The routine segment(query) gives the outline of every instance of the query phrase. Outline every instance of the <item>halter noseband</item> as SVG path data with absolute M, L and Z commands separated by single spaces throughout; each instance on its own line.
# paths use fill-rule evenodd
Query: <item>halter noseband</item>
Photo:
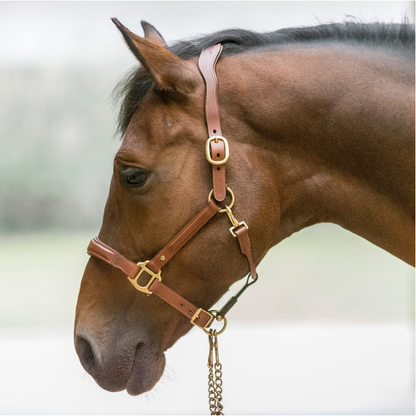
M 233 193 L 226 183 L 225 166 L 230 154 L 227 140 L 222 135 L 220 123 L 218 100 L 218 81 L 216 76 L 215 67 L 222 50 L 222 45 L 218 44 L 201 52 L 198 64 L 206 85 L 206 96 L 205 111 L 209 137 L 206 143 L 205 151 L 208 162 L 212 165 L 213 188 L 208 197 L 209 202 L 174 238 L 149 261 L 134 263 L 101 241 L 96 237 L 91 240 L 87 250 L 88 254 L 102 260 L 119 269 L 126 274 L 131 284 L 139 291 L 148 295 L 155 294 L 190 319 L 191 323 L 207 332 L 206 328 L 210 326 L 214 318 L 220 321 L 236 302 L 245 289 L 256 281 L 257 275 L 252 255 L 251 244 L 246 223 L 237 221 L 232 212 L 235 198 Z M 230 231 L 233 237 L 237 238 L 241 252 L 247 259 L 250 270 L 246 283 L 237 295 L 233 296 L 219 312 L 207 311 L 192 304 L 177 293 L 162 283 L 161 274 L 162 267 L 205 225 L 219 212 L 226 213 L 232 224 Z M 215 201 L 220 202 L 225 200 L 228 192 L 232 199 L 230 205 L 222 209 Z M 139 280 L 145 272 L 151 277 L 144 286 L 139 285 Z

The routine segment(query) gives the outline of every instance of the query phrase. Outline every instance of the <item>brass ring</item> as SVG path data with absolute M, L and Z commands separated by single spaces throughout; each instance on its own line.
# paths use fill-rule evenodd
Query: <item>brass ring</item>
M 230 209 L 234 206 L 235 200 L 235 196 L 232 190 L 228 187 L 227 186 L 226 190 L 230 193 L 231 197 L 231 202 L 229 206 L 227 207 Z M 212 189 L 209 194 L 208 197 L 208 201 L 209 203 L 212 199 L 213 192 L 214 190 Z M 225 212 L 228 210 L 225 207 L 224 209 L 221 209 L 218 211 L 222 213 Z
M 223 324 L 223 328 L 215 334 L 218 335 L 219 335 L 224 332 L 227 326 L 227 321 L 226 317 L 222 317 Z M 215 320 L 218 320 L 216 315 L 213 314 L 217 313 L 218 315 L 219 311 L 217 310 L 210 310 L 209 312 L 214 315 Z M 210 335 L 210 331 L 205 328 L 202 328 L 205 333 L 209 335 Z

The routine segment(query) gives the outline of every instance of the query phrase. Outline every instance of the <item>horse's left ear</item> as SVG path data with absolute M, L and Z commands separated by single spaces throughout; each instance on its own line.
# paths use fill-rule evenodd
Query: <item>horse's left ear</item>
M 130 31 L 115 18 L 111 18 L 122 34 L 129 48 L 140 62 L 148 71 L 152 77 L 158 89 L 177 92 L 185 94 L 193 92 L 201 79 L 197 70 L 190 62 L 183 60 L 170 52 L 159 44 L 151 41 L 151 40 L 143 38 Z
M 141 21 L 141 23 L 145 36 L 145 38 L 165 48 L 167 47 L 167 45 L 164 39 L 157 29 L 152 25 L 145 21 Z

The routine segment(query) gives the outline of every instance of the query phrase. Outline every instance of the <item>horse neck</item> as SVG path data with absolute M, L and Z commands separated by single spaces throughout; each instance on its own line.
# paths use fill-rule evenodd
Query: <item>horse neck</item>
M 253 53 L 229 58 L 233 60 L 233 71 L 227 71 L 225 65 L 220 79 L 230 93 L 222 96 L 226 108 L 231 108 L 230 120 L 243 119 L 248 132 L 247 139 L 258 152 L 263 152 L 265 159 L 274 159 L 269 165 L 277 182 L 276 202 L 280 205 L 280 218 L 275 243 L 306 226 L 321 222 L 335 223 L 363 237 L 409 263 L 414 265 L 414 58 L 395 53 L 361 47 L 356 48 L 339 45 L 328 45 L 304 48 L 295 48 L 257 54 Z

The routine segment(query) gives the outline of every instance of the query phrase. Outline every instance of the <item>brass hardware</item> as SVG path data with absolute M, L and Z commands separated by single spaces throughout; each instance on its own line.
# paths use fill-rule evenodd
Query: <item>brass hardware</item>
M 213 136 L 208 139 L 206 143 L 205 148 L 206 157 L 209 163 L 213 165 L 220 165 L 225 164 L 228 160 L 230 155 L 228 142 L 224 137 L 220 136 Z M 217 144 L 219 140 L 223 141 L 225 150 L 224 160 L 214 161 L 211 156 L 210 145 L 210 144 L 214 139 Z
M 227 188 L 227 192 L 230 194 L 231 198 L 231 202 L 229 206 L 230 210 L 234 205 L 235 201 L 235 196 L 232 190 L 228 187 Z M 208 202 L 210 202 L 212 198 L 213 192 L 214 190 L 212 189 L 209 194 L 208 197 Z M 224 209 L 221 209 L 218 211 L 222 213 L 227 211 L 227 209 L 225 207 Z
M 222 365 L 219 360 L 218 343 L 216 330 L 211 329 L 208 334 L 209 334 L 209 350 L 208 363 L 207 365 L 209 370 L 208 381 L 208 387 L 209 407 L 212 415 L 223 415 L 222 410 L 223 412 L 222 397 Z M 214 354 L 215 350 L 215 364 L 213 358 Z M 215 374 L 213 369 L 215 366 Z
M 192 317 L 190 321 L 191 323 L 192 324 L 202 329 L 206 332 L 206 330 L 205 328 L 209 326 L 213 320 L 214 316 L 209 312 L 208 312 L 201 308 L 199 308 Z M 203 328 L 202 326 L 201 326 L 196 323 L 195 320 L 200 316 L 201 312 L 202 312 L 210 316 L 210 318 Z
M 209 313 L 212 314 L 213 318 L 216 317 L 214 318 L 218 321 L 223 321 L 223 326 L 220 331 L 216 331 L 217 336 L 218 335 L 222 334 L 225 330 L 227 326 L 227 320 L 225 317 L 221 317 L 219 314 L 219 311 L 215 310 L 210 310 Z M 206 327 L 210 326 L 207 324 L 205 328 L 201 328 L 203 329 L 205 333 L 209 335 L 211 333 L 212 329 L 208 331 L 206 328 Z M 211 319 L 210 323 L 210 325 L 212 321 Z
M 127 276 L 131 284 L 139 291 L 145 293 L 149 295 L 153 293 L 148 289 L 154 281 L 156 279 L 160 281 L 162 280 L 161 277 L 161 270 L 157 273 L 152 272 L 151 270 L 146 267 L 146 266 L 149 262 L 150 261 L 147 261 L 143 262 L 136 263 L 141 269 L 135 277 L 136 278 L 132 278 L 129 276 Z M 144 272 L 148 273 L 151 277 L 147 284 L 145 286 L 141 286 L 138 284 L 138 280 L 142 274 Z
M 164 261 L 165 260 L 165 256 L 163 254 L 160 258 L 161 261 Z
M 232 212 L 230 207 L 226 206 L 225 210 L 232 224 L 232 226 L 229 230 L 231 234 L 233 237 L 237 237 L 235 233 L 234 234 L 234 229 L 235 229 L 243 225 L 248 229 L 248 227 L 246 223 L 244 221 L 240 222 L 237 221 Z

